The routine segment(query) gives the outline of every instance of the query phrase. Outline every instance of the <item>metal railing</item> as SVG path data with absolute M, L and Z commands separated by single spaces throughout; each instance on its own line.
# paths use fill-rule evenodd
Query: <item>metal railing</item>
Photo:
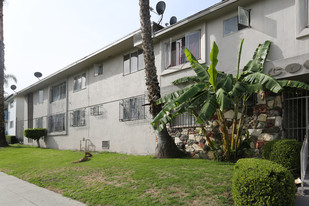
M 306 171 L 308 163 L 308 137 L 306 136 L 303 142 L 303 144 L 301 150 L 301 155 L 300 153 L 301 159 L 301 181 L 302 193 L 304 190 L 304 178 L 305 180 Z

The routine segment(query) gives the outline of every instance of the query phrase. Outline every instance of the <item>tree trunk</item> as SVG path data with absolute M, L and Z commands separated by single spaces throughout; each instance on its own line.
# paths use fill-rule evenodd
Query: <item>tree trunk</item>
M 39 143 L 40 139 L 37 139 L 37 144 L 39 149 L 40 147 L 40 141 Z
M 140 16 L 141 30 L 143 50 L 144 58 L 145 62 L 146 84 L 148 92 L 148 97 L 150 104 L 150 112 L 153 118 L 161 111 L 161 105 L 158 105 L 154 102 L 159 99 L 161 95 L 160 94 L 160 89 L 156 70 L 154 52 L 152 39 L 151 24 L 150 19 L 149 0 L 139 0 L 140 10 Z M 155 153 L 155 157 L 160 158 L 172 158 L 181 157 L 185 154 L 179 150 L 176 145 L 172 137 L 168 133 L 166 128 L 158 133 L 158 142 Z
M 4 124 L 5 124 L 4 105 L 4 50 L 3 31 L 3 0 L 0 0 L 0 147 L 7 147 L 8 145 L 6 141 L 5 134 L 5 128 Z

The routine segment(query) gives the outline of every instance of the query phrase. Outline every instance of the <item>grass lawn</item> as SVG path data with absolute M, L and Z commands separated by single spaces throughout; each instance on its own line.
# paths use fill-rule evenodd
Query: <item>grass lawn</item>
M 83 157 L 83 153 L 75 151 L 61 151 L 49 149 L 42 149 L 31 147 L 16 145 L 12 145 L 7 148 L 0 148 L 0 171 L 4 172 L 40 186 L 44 187 L 85 203 L 89 205 L 216 205 L 232 205 L 231 190 L 231 182 L 234 164 L 197 159 L 155 159 L 151 156 L 139 156 L 110 153 L 106 153 L 94 154 L 90 161 L 74 164 L 70 163 Z

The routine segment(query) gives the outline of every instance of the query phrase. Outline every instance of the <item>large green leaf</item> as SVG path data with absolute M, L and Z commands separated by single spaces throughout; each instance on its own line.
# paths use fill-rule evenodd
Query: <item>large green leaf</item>
M 305 83 L 299 81 L 289 80 L 278 80 L 279 84 L 283 87 L 294 88 L 298 88 L 302 89 L 309 90 L 309 85 Z
M 186 48 L 185 51 L 186 56 L 197 76 L 200 80 L 202 82 L 208 81 L 209 79 L 209 74 L 207 72 L 207 66 L 199 64 L 199 63 L 191 52 Z
M 198 77 L 196 76 L 189 76 L 187 77 L 183 77 L 176 80 L 172 82 L 174 85 L 178 85 L 186 83 L 194 83 L 199 81 Z
M 231 108 L 230 107 L 232 103 L 232 99 L 226 94 L 226 92 L 221 88 L 217 90 L 216 94 L 216 98 L 219 105 L 221 111 L 223 111 L 225 109 Z
M 236 78 L 238 81 L 239 77 L 240 63 L 241 58 L 242 48 L 244 40 L 243 38 L 241 41 L 239 50 L 238 54 L 238 58 L 237 71 Z
M 210 58 L 211 63 L 209 69 L 208 67 L 208 72 L 210 77 L 209 81 L 211 85 L 212 85 L 214 89 L 216 89 L 217 83 L 217 73 L 216 66 L 218 62 L 218 60 L 217 58 L 219 50 L 217 45 L 216 42 L 213 42 L 212 51 L 211 49 Z
M 232 74 L 228 74 L 230 75 L 226 75 L 226 77 L 222 79 L 219 80 L 217 86 L 217 88 L 221 88 L 225 91 L 228 92 L 232 90 L 233 88 L 233 78 Z
M 229 95 L 231 95 L 233 97 L 239 97 L 243 95 L 247 90 L 247 84 L 244 82 L 237 81 L 230 92 L 229 91 Z
M 209 95 L 208 98 L 202 108 L 200 112 L 198 122 L 206 121 L 210 119 L 215 113 L 218 106 L 217 102 L 216 97 L 215 95 Z
M 189 85 L 181 89 L 166 95 L 157 100 L 156 101 L 157 104 L 162 104 L 167 102 L 172 101 L 176 99 L 182 94 L 189 90 L 190 88 L 194 86 L 195 85 Z
M 206 85 L 203 83 L 197 83 L 192 86 L 192 87 L 182 94 L 176 99 L 175 100 L 176 105 L 182 104 L 184 102 L 189 100 L 204 89 Z
M 263 85 L 266 89 L 275 93 L 277 93 L 282 90 L 282 86 L 279 84 L 277 80 L 270 76 L 263 73 L 258 72 L 254 72 L 256 73 L 250 74 L 244 77 L 244 80 L 251 84 L 259 84 Z
M 248 84 L 246 87 L 246 93 L 248 94 L 252 94 L 260 92 L 262 89 L 263 91 L 263 85 L 261 84 Z
M 263 72 L 264 66 L 268 52 L 270 48 L 271 43 L 270 41 L 266 41 L 261 45 L 259 45 L 254 54 L 252 60 L 249 61 L 248 64 L 244 67 L 243 72 L 247 73 L 262 72 Z

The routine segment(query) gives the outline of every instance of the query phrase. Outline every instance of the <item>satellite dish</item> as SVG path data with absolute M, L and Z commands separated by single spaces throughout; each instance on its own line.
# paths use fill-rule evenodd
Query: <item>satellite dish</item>
M 42 77 L 42 73 L 38 72 L 36 72 L 35 71 L 34 76 L 38 78 Z
M 159 1 L 156 6 L 156 10 L 159 15 L 162 15 L 164 13 L 166 6 L 165 2 L 163 1 Z
M 16 88 L 16 85 L 11 85 L 10 87 L 13 91 L 16 90 L 17 86 Z
M 170 18 L 170 25 L 172 25 L 176 23 L 177 21 L 177 17 L 173 16 Z

